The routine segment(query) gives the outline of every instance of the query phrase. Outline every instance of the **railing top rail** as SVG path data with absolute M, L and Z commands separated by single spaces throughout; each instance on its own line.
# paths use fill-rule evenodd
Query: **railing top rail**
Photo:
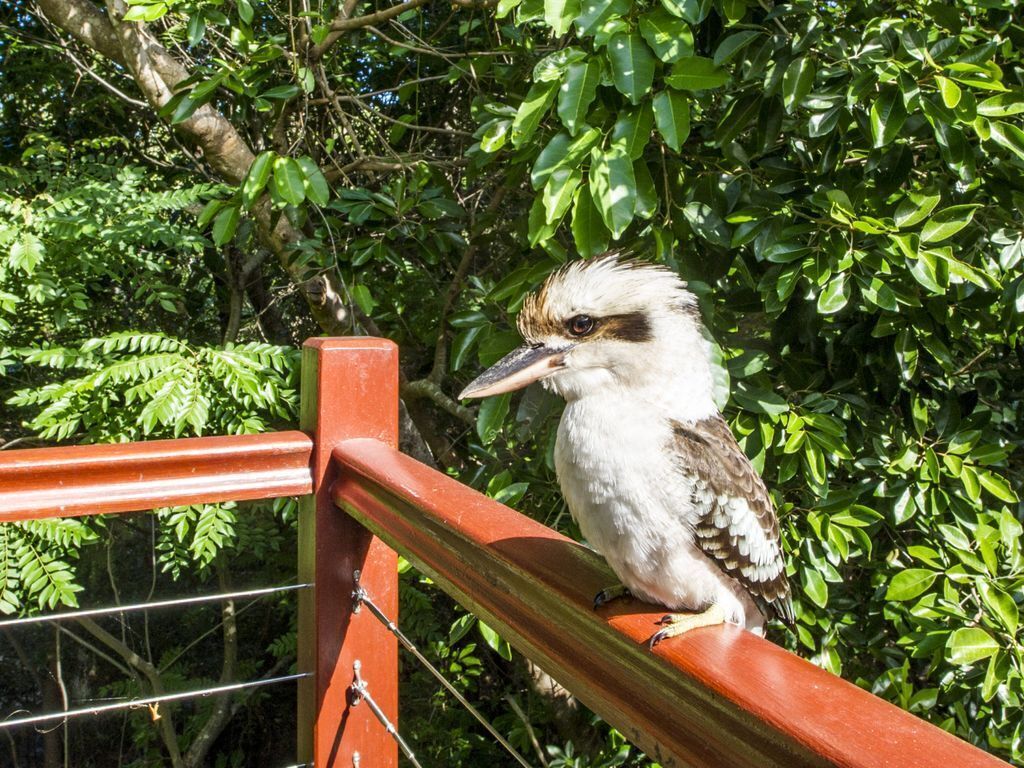
M 647 642 L 663 612 L 634 601 L 614 603 L 595 612 L 590 605 L 594 594 L 615 579 L 599 557 L 581 545 L 374 440 L 344 441 L 333 453 L 343 469 L 333 491 L 336 503 L 411 561 L 664 766 L 845 766 L 849 768 L 909 767 L 1005 768 L 1005 763 L 767 641 L 731 625 L 701 629 L 648 650 Z
M 53 516 L 69 516 L 142 510 L 162 506 L 275 497 L 310 493 L 312 485 L 309 463 L 312 450 L 312 440 L 302 431 L 288 431 L 267 434 L 158 440 L 146 442 L 0 451 L 0 523 Z

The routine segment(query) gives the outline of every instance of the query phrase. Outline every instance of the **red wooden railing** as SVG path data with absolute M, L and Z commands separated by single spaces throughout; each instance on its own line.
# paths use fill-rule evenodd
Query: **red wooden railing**
M 662 609 L 624 600 L 595 612 L 590 606 L 593 594 L 614 580 L 606 565 L 588 549 L 397 452 L 397 349 L 387 341 L 371 339 L 316 339 L 303 348 L 302 431 L 247 437 L 182 439 L 127 445 L 40 449 L 0 453 L 0 522 L 47 516 L 129 511 L 166 505 L 301 494 L 299 577 L 315 586 L 300 599 L 300 669 L 314 673 L 299 684 L 299 759 L 321 767 L 393 768 L 397 763 L 397 745 L 368 708 L 350 696 L 355 666 L 389 721 L 398 723 L 397 649 L 395 639 L 368 611 L 353 610 L 354 576 L 388 617 L 397 617 L 396 551 L 402 554 L 664 766 L 921 766 L 977 768 L 1007 764 L 774 645 L 733 626 L 706 627 L 648 650 L 646 642 Z

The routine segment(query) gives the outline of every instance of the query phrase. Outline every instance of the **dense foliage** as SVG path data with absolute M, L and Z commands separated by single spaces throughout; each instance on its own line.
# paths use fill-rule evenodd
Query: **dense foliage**
M 402 345 L 408 450 L 425 452 L 460 479 L 569 533 L 575 533 L 556 491 L 550 457 L 559 402 L 537 388 L 467 408 L 451 399 L 462 383 L 518 343 L 512 320 L 525 294 L 562 261 L 621 247 L 668 264 L 689 280 L 721 352 L 722 398 L 730 424 L 776 496 L 797 597 L 797 630 L 775 638 L 838 674 L 1006 758 L 1024 762 L 1024 572 L 1021 449 L 1024 291 L 1024 32 L 1014 0 L 916 3 L 713 0 L 526 0 L 315 4 L 303 11 L 279 2 L 44 0 L 3 10 L 0 58 L 0 324 L 5 440 L 82 441 L 270 430 L 295 419 L 295 345 L 312 333 L 373 333 Z M 644 757 L 551 692 L 494 632 L 440 597 L 426 579 L 405 570 L 402 603 L 404 627 L 525 752 L 552 766 L 647 765 Z M 293 521 L 290 505 L 264 506 L 243 517 L 230 504 L 158 513 L 153 531 L 158 569 L 190 585 L 262 564 L 264 584 L 287 581 Z M 0 611 L 27 612 L 106 594 L 97 553 L 116 546 L 118 522 L 99 520 L 24 524 L 0 527 Z M 403 722 L 425 760 L 446 765 L 497 764 L 503 759 L 425 673 L 406 665 Z M 256 674 L 291 662 L 285 603 L 243 642 Z M 191 709 L 177 735 L 135 722 L 136 762 L 189 749 L 212 714 Z M 175 658 L 174 674 L 195 681 L 210 677 L 208 664 Z M 226 737 L 206 747 L 226 761 L 237 743 Z

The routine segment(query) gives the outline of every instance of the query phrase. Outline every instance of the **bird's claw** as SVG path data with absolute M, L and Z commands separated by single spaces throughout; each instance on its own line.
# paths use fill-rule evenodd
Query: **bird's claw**
M 632 596 L 628 588 L 621 584 L 600 590 L 593 598 L 593 607 L 595 610 L 612 601 L 619 598 Z
M 713 604 L 703 612 L 688 614 L 667 614 L 655 623 L 663 628 L 655 633 L 649 640 L 648 645 L 652 649 L 662 641 L 668 638 L 678 636 L 697 628 L 721 624 L 725 622 L 725 614 L 718 604 Z

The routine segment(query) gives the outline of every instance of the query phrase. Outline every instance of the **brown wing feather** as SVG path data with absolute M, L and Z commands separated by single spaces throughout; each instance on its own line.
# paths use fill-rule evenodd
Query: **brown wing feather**
M 717 416 L 688 424 L 673 422 L 674 440 L 673 449 L 684 473 L 694 481 L 694 505 L 705 511 L 695 525 L 696 539 L 703 552 L 728 575 L 734 578 L 749 592 L 767 617 L 778 617 L 790 625 L 794 622 L 789 583 L 785 573 L 778 521 L 766 487 L 735 439 L 724 419 Z

